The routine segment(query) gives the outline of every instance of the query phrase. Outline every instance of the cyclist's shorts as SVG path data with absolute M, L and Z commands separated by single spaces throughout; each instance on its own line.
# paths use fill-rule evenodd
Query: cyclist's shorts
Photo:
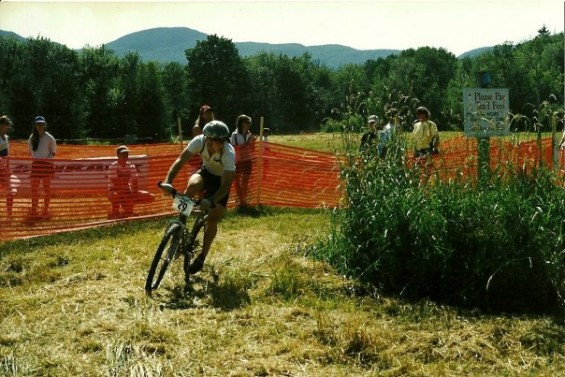
M 203 167 L 195 173 L 201 175 L 204 181 L 204 198 L 210 198 L 217 191 L 218 191 L 221 186 L 221 176 L 216 176 L 210 173 Z M 225 196 L 216 202 L 226 207 L 229 197 L 229 192 Z

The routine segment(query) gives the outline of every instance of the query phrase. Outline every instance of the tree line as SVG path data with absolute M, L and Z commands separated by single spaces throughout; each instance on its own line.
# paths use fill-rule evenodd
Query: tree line
M 351 64 L 332 70 L 316 61 L 307 53 L 297 58 L 270 52 L 242 58 L 231 39 L 211 35 L 185 52 L 187 64 L 144 62 L 135 51 L 119 57 L 103 45 L 75 51 L 44 38 L 30 38 L 23 42 L 0 36 L 0 55 L 3 61 L 0 67 L 0 113 L 9 115 L 14 123 L 13 138 L 26 138 L 30 134 L 32 118 L 36 115 L 45 115 L 52 133 L 59 139 L 121 138 L 128 134 L 161 142 L 178 136 L 178 118 L 183 126 L 183 134 L 188 138 L 201 104 L 212 105 L 217 117 L 233 128 L 237 115 L 244 113 L 251 116 L 257 125 L 259 117 L 265 117 L 266 125 L 278 134 L 331 130 L 329 120 L 340 120 L 354 114 L 361 120 L 369 114 L 376 114 L 383 118 L 406 97 L 412 99 L 402 105 L 413 111 L 418 105 L 426 105 L 441 130 L 463 129 L 463 87 L 477 87 L 477 73 L 489 71 L 493 88 L 509 88 L 511 112 L 534 118 L 539 105 L 550 98 L 559 105 L 563 104 L 564 41 L 562 33 L 553 35 L 543 26 L 533 39 L 516 45 L 506 43 L 473 57 L 457 58 L 445 49 L 426 47 L 404 50 L 400 54 L 368 61 L 364 64 Z

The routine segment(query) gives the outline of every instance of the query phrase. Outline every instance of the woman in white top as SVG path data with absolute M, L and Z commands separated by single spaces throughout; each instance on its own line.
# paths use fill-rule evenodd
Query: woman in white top
M 252 154 L 255 138 L 255 136 L 250 132 L 250 128 L 252 121 L 249 116 L 242 114 L 237 117 L 236 122 L 236 130 L 231 134 L 230 141 L 236 152 L 236 173 L 234 179 L 236 187 L 236 192 L 238 199 L 238 205 L 242 207 L 247 206 L 247 201 L 248 185 L 252 170 Z
M 47 219 L 49 216 L 48 212 L 51 196 L 51 181 L 54 175 L 54 165 L 46 160 L 54 158 L 57 148 L 56 140 L 52 135 L 45 131 L 47 124 L 44 117 L 38 116 L 34 118 L 32 133 L 28 141 L 29 152 L 33 158 L 31 173 L 31 180 L 32 198 L 31 211 L 29 215 L 30 219 Z M 39 195 L 39 186 L 41 181 L 43 185 L 44 197 L 44 205 L 41 217 L 37 211 Z

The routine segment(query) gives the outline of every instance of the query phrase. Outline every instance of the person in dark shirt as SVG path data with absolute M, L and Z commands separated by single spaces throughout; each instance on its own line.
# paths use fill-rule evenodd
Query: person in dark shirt
M 369 152 L 376 153 L 376 151 L 378 140 L 377 141 L 378 135 L 377 131 L 378 117 L 375 115 L 370 115 L 368 118 L 367 130 L 362 136 L 360 146 L 360 152 Z

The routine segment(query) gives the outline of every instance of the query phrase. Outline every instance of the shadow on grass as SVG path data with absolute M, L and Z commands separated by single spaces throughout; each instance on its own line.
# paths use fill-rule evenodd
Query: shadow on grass
M 164 304 L 167 309 L 180 310 L 210 306 L 226 311 L 237 309 L 249 304 L 251 301 L 246 289 L 245 285 L 232 279 L 228 279 L 220 282 L 218 275 L 213 273 L 213 280 L 200 276 L 192 276 L 191 281 L 184 286 L 178 285 L 169 290 L 170 294 L 169 300 Z
M 243 216 L 258 218 L 266 211 L 260 207 L 244 206 L 239 206 L 235 211 L 238 215 Z

